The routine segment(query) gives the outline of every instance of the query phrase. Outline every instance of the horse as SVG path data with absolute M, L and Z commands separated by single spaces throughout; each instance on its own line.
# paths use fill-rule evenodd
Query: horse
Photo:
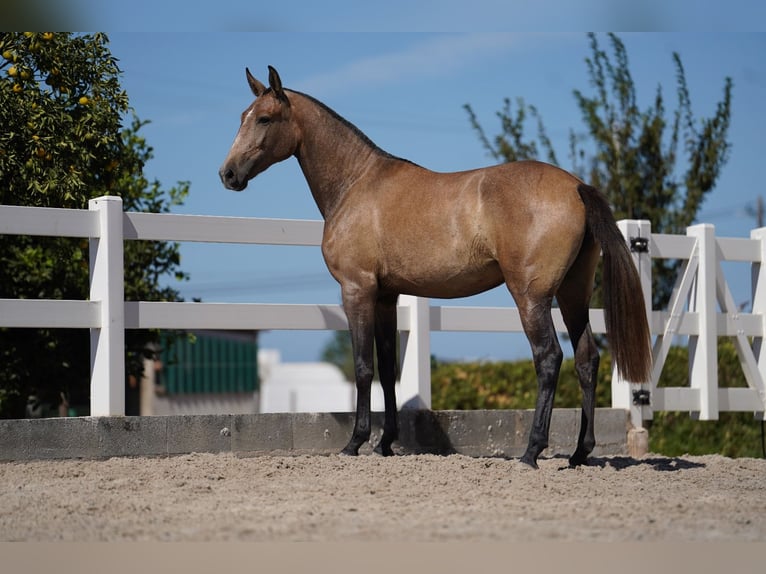
M 371 435 L 370 400 L 374 347 L 377 351 L 379 379 L 384 393 L 384 430 L 374 453 L 390 456 L 399 431 L 395 393 L 396 365 L 397 300 L 400 294 L 439 298 L 466 297 L 505 284 L 516 304 L 532 353 L 539 388 L 533 421 L 522 462 L 536 469 L 539 455 L 547 447 L 555 392 L 563 356 L 551 314 L 555 298 L 573 346 L 576 370 L 582 394 L 581 425 L 576 449 L 569 459 L 570 466 L 584 465 L 595 445 L 594 420 L 599 351 L 589 323 L 589 308 L 597 265 L 603 252 L 603 286 L 607 336 L 618 372 L 627 381 L 639 383 L 650 380 L 651 341 L 638 274 L 608 202 L 599 191 L 561 168 L 537 161 L 520 161 L 454 173 L 434 172 L 382 150 L 352 124 L 312 96 L 283 87 L 278 71 L 269 65 L 268 88 L 245 69 L 247 81 L 255 99 L 242 113 L 237 133 L 219 174 L 225 188 L 242 192 L 250 180 L 274 164 L 295 155 L 325 224 L 321 248 L 329 273 L 338 281 L 351 335 L 357 397 L 355 422 L 350 440 L 340 454 L 355 455 Z

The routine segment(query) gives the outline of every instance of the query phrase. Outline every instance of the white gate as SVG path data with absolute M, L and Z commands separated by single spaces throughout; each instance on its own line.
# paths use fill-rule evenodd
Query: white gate
M 687 411 L 701 420 L 716 420 L 720 411 L 751 411 L 762 419 L 766 410 L 766 354 L 761 356 L 766 305 L 765 228 L 753 230 L 750 238 L 716 238 L 713 224 L 699 224 L 687 228 L 687 236 L 652 234 L 648 221 L 623 220 L 618 223 L 632 250 L 640 276 L 651 330 L 656 336 L 653 347 L 653 367 L 651 380 L 641 386 L 620 384 L 615 373 L 612 386 L 613 407 L 630 409 L 633 426 L 641 426 L 641 421 L 651 419 L 654 411 Z M 651 283 L 651 258 L 683 260 L 666 310 L 652 310 Z M 669 349 L 676 338 L 688 336 L 689 354 L 689 387 L 658 387 Z M 748 388 L 718 388 L 717 337 L 732 337 Z M 735 303 L 721 267 L 721 261 L 749 262 L 752 270 L 752 312 L 742 312 Z

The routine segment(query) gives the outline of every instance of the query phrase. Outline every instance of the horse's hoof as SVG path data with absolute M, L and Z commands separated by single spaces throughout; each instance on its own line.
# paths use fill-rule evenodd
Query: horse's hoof
M 588 459 L 587 455 L 581 455 L 575 452 L 569 459 L 569 468 L 575 468 L 581 466 L 588 466 Z
M 373 452 L 377 455 L 386 457 L 395 455 L 391 447 L 392 446 L 385 446 L 380 444 L 374 448 Z
M 358 449 L 347 447 L 345 447 L 339 454 L 339 456 L 347 456 L 354 457 L 358 456 Z
M 539 469 L 537 462 L 533 458 L 526 455 L 522 457 L 521 456 L 520 462 L 529 467 L 536 470 Z

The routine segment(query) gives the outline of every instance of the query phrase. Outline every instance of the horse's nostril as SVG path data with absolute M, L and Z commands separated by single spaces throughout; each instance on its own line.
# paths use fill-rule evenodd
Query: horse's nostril
M 236 176 L 234 170 L 231 168 L 223 168 L 219 171 L 219 175 L 224 185 L 228 187 L 232 185 L 236 180 Z

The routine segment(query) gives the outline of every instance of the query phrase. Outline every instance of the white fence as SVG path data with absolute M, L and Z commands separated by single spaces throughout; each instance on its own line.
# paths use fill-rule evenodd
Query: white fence
M 91 412 L 92 416 L 124 415 L 124 330 L 154 328 L 177 329 L 268 329 L 341 330 L 347 328 L 344 313 L 339 305 L 312 305 L 146 302 L 124 302 L 123 245 L 125 240 L 181 241 L 320 246 L 323 222 L 123 212 L 120 198 L 104 196 L 90 201 L 88 210 L 0 206 L 0 233 L 90 238 L 90 298 L 84 301 L 0 299 L 0 327 L 88 328 L 91 332 Z M 766 300 L 766 228 L 754 230 L 750 239 L 715 238 L 713 226 L 705 224 L 690 227 L 686 236 L 651 234 L 648 221 L 620 221 L 621 230 L 634 247 L 634 256 L 641 276 L 651 328 L 655 337 L 653 379 L 640 387 L 612 382 L 613 407 L 629 409 L 635 426 L 652 416 L 653 410 L 686 410 L 704 419 L 717 419 L 719 411 L 750 411 L 763 418 L 766 407 L 766 354 L 761 356 Z M 398 313 L 402 358 L 400 389 L 403 404 L 417 408 L 430 408 L 430 331 L 521 332 L 519 312 L 513 307 L 491 308 L 430 305 L 427 299 L 401 296 Z M 667 311 L 651 311 L 651 257 L 686 260 Z M 690 386 L 679 388 L 658 388 L 662 367 L 674 337 L 687 335 L 690 342 Z M 753 313 L 738 312 L 720 268 L 721 260 L 750 262 L 753 272 Z M 733 336 L 749 388 L 718 388 L 716 346 L 717 336 Z M 593 332 L 604 332 L 603 310 L 590 310 Z M 565 332 L 564 322 L 557 310 L 553 312 L 557 330 Z

